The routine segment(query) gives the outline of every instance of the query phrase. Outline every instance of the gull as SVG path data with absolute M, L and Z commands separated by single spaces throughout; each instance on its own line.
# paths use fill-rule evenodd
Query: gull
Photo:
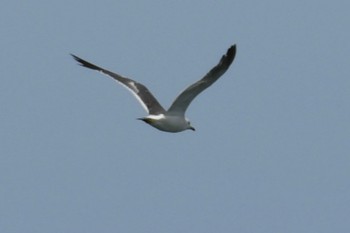
M 189 129 L 195 131 L 195 128 L 191 126 L 190 121 L 185 117 L 185 113 L 188 107 L 194 98 L 203 91 L 210 86 L 217 80 L 227 71 L 234 59 L 236 52 L 236 45 L 232 45 L 227 51 L 225 55 L 222 56 L 218 64 L 211 69 L 203 78 L 189 86 L 176 97 L 168 110 L 165 110 L 158 101 L 148 89 L 146 86 L 131 79 L 122 76 L 100 67 L 78 57 L 78 56 L 71 54 L 71 55 L 81 66 L 98 71 L 114 79 L 128 89 L 136 98 L 148 113 L 148 115 L 137 119 L 143 121 L 156 128 L 159 130 L 172 133 L 179 132 Z

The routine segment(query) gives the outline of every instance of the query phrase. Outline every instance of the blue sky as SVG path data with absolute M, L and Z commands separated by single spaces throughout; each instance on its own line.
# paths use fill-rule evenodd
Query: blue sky
M 1 52 L 0 123 L 0 232 L 85 232 L 267 232 L 350 232 L 350 160 L 349 153 L 350 123 L 350 90 L 349 1 L 343 1 L 202 1 L 57 1 L 53 2 L 34 0 L 29 2 L 3 1 L 0 11 Z M 196 130 L 175 134 L 161 132 L 135 119 L 146 114 L 130 93 L 110 79 L 98 73 L 79 67 L 68 53 L 74 53 L 92 62 L 146 84 L 164 106 L 168 107 L 176 95 L 188 85 L 202 77 L 220 58 L 231 44 L 237 44 L 237 56 L 231 67 L 223 77 L 194 101 L 186 113 Z

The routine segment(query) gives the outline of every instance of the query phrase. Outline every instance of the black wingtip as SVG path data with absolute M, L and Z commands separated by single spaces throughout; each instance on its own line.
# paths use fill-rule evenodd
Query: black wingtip
M 80 62 L 82 59 L 75 55 L 71 53 L 69 54 L 78 62 Z
M 79 64 L 80 65 L 84 67 L 89 68 L 94 70 L 98 70 L 98 71 L 102 70 L 102 68 L 95 65 L 71 53 L 70 55 L 76 60 Z
M 235 58 L 236 52 L 236 44 L 232 45 L 228 50 L 226 56 L 232 58 L 232 62 L 234 58 Z
M 82 65 L 83 67 L 84 63 L 88 63 L 86 61 L 75 55 L 71 53 L 70 54 L 74 59 L 76 61 L 80 64 L 78 65 Z
M 224 64 L 224 66 L 229 67 L 233 61 L 235 57 L 236 53 L 236 44 L 233 45 L 228 49 L 226 54 L 224 55 L 223 56 L 221 60 L 221 64 Z

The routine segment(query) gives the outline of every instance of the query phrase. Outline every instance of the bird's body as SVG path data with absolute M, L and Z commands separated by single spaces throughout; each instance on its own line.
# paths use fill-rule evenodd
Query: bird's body
M 133 80 L 122 76 L 97 66 L 78 57 L 72 54 L 73 58 L 80 63 L 84 67 L 99 71 L 115 79 L 119 83 L 126 87 L 139 101 L 148 113 L 149 115 L 145 117 L 137 118 L 162 131 L 171 132 L 180 132 L 188 129 L 195 130 L 185 116 L 185 113 L 190 103 L 196 96 L 215 82 L 220 77 L 224 74 L 231 64 L 234 59 L 236 52 L 236 46 L 234 45 L 228 49 L 227 53 L 223 55 L 219 63 L 213 68 L 200 80 L 191 85 L 178 95 L 170 107 L 167 111 L 163 108 L 149 90 L 144 85 Z
M 164 113 L 166 114 L 153 115 L 149 115 L 145 117 L 139 118 L 138 119 L 143 121 L 162 131 L 171 132 L 176 133 L 174 132 L 179 132 L 183 131 L 187 129 L 195 130 L 190 124 L 188 120 L 184 116 L 178 115 L 172 115 L 168 114 Z

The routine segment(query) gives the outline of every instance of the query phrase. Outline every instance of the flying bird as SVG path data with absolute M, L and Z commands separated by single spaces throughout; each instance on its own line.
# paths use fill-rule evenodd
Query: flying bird
M 226 54 L 222 56 L 218 64 L 214 67 L 201 79 L 188 87 L 178 95 L 171 105 L 169 109 L 165 110 L 158 101 L 148 89 L 146 86 L 131 79 L 122 76 L 100 67 L 78 57 L 78 56 L 71 54 L 72 56 L 81 66 L 102 72 L 102 73 L 111 77 L 128 89 L 137 99 L 148 113 L 148 115 L 139 119 L 162 131 L 171 132 L 180 132 L 189 129 L 195 131 L 195 128 L 191 126 L 190 121 L 185 117 L 185 113 L 188 107 L 194 98 L 203 91 L 210 86 L 226 72 L 235 58 L 236 50 L 236 45 L 233 45 L 227 50 Z

